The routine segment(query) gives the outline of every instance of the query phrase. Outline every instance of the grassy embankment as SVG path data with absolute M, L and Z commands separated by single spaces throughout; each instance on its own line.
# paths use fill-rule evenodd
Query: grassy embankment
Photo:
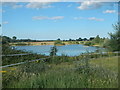
M 94 54 L 89 56 L 87 55 L 83 55 L 72 57 L 64 56 L 56 56 L 46 60 L 45 62 L 38 61 L 30 63 L 25 63 L 27 64 L 11 67 L 5 68 L 4 67 L 2 72 L 3 74 L 3 87 L 6 88 L 117 88 L 118 86 L 118 54 L 108 53 L 105 55 L 100 55 Z M 19 61 L 21 59 L 26 58 L 21 56 L 21 57 L 14 59 Z M 32 58 L 26 56 L 27 59 Z M 11 57 L 7 57 L 7 60 L 11 59 L 9 58 Z M 6 58 L 3 58 L 3 62 L 5 59 Z

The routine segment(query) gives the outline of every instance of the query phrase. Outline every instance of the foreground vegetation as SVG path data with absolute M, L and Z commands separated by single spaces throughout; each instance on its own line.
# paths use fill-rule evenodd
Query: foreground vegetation
M 52 47 L 54 48 L 51 48 L 50 56 L 51 57 L 44 60 L 39 61 L 37 60 L 33 62 L 28 62 L 24 64 L 16 66 L 3 68 L 1 72 L 3 76 L 2 80 L 3 86 L 3 88 L 118 88 L 118 61 L 119 55 L 120 53 L 109 52 L 103 53 L 105 54 L 99 53 L 101 54 L 96 53 L 92 53 L 86 52 L 88 53 L 77 56 L 71 57 L 64 55 L 60 56 L 56 56 L 56 52 L 57 52 L 56 46 Z M 41 58 L 45 58 L 47 56 L 35 54 L 31 54 L 33 55 L 23 56 L 11 56 L 13 57 L 7 56 L 3 56 L 2 61 L 3 61 L 3 65 L 12 64 L 19 62 L 24 61 Z M 120 40 L 119 36 L 120 32 L 120 28 L 116 28 L 117 32 L 113 34 L 110 34 L 111 38 L 111 39 L 105 42 L 105 40 L 103 45 L 107 45 L 109 47 L 107 47 L 109 51 L 120 51 L 119 44 L 116 42 L 119 42 Z M 23 51 L 12 49 L 7 42 L 4 42 L 2 50 L 4 55 L 12 54 L 27 53 L 32 53 L 30 52 Z M 99 41 L 95 39 L 90 42 Z M 57 41 L 57 44 L 60 44 L 60 42 Z
M 117 88 L 118 86 L 118 56 L 104 57 L 103 57 L 96 59 L 91 59 L 88 57 L 84 56 L 84 58 L 80 59 L 82 57 L 76 57 L 60 56 L 56 56 L 52 58 L 45 61 L 46 62 L 41 61 L 37 61 L 30 63 L 25 63 L 27 64 L 11 67 L 3 68 L 3 87 L 6 88 Z
M 98 54 L 91 54 L 89 53 L 83 54 L 79 56 L 71 57 L 63 55 L 61 56 L 57 56 L 54 54 L 58 51 L 53 52 L 52 51 L 54 51 L 55 47 L 51 49 L 51 58 L 46 59 L 42 61 L 39 61 L 29 62 L 25 64 L 17 66 L 3 68 L 2 73 L 3 77 L 2 80 L 3 78 L 2 84 L 3 82 L 3 88 L 117 88 L 118 86 L 118 53 L 107 53 L 102 55 Z M 3 64 L 5 65 L 7 61 L 10 61 L 6 64 L 10 63 L 14 63 L 23 61 L 27 59 L 31 60 L 37 58 L 46 57 L 35 54 L 32 55 L 16 57 L 3 57 Z M 9 48 L 9 51 L 14 52 L 15 52 L 15 50 Z M 14 61 L 16 61 L 16 62 L 12 62 Z

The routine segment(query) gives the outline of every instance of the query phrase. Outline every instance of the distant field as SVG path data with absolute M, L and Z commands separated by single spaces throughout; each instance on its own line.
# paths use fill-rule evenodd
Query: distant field
M 54 41 L 45 41 L 47 42 L 43 41 L 45 42 L 23 42 L 9 43 L 9 44 L 13 46 L 21 45 L 25 46 L 23 45 L 54 45 Z M 84 42 L 90 42 L 88 41 L 64 41 L 62 42 L 66 45 L 75 44 L 84 44 Z
M 15 46 L 18 45 L 54 45 L 54 41 L 50 41 L 52 42 L 19 42 L 15 43 L 11 43 L 9 44 L 14 46 L 15 44 Z

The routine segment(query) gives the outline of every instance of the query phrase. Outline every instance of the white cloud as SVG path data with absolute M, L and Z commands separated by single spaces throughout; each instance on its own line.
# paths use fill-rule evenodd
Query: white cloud
M 83 17 L 75 17 L 72 19 L 77 20 L 88 20 L 99 21 L 103 21 L 105 20 L 101 18 L 91 17 L 87 18 Z
M 54 6 L 49 5 L 54 2 L 59 2 L 59 0 L 30 0 L 28 4 L 25 6 L 28 8 L 37 8 L 35 9 L 44 8 L 50 8 Z
M 51 3 L 60 1 L 58 0 L 46 0 L 42 1 L 44 0 L 39 0 L 40 1 L 42 2 L 38 2 L 38 0 L 33 0 L 29 0 L 29 3 L 28 1 L 26 5 L 23 5 L 18 2 L 16 1 L 18 0 L 14 0 L 17 2 L 3 2 L 2 4 L 3 6 L 7 6 L 11 7 L 15 9 L 16 8 L 20 8 L 24 6 L 24 7 L 29 8 L 33 8 L 37 9 L 42 8 L 50 8 L 54 6 L 51 6 Z
M 80 3 L 82 4 L 78 7 L 77 8 L 81 10 L 85 10 L 94 9 L 98 8 L 102 6 L 102 3 L 100 2 L 89 1 L 85 1 Z
M 50 19 L 48 17 L 44 16 L 36 16 L 32 17 L 32 19 L 37 20 L 41 20 Z
M 31 18 L 34 20 L 57 20 L 64 19 L 64 16 L 57 16 L 53 17 L 41 16 L 35 16 Z
M 48 2 L 57 2 L 62 0 L 29 0 L 29 2 L 45 2 L 43 3 Z
M 115 13 L 117 11 L 113 10 L 107 10 L 102 13 Z
M 89 19 L 88 17 L 88 20 L 99 21 L 104 21 L 104 19 L 102 19 L 94 17 L 90 17 Z
M 14 8 L 14 9 L 23 7 L 24 6 L 16 2 L 3 2 L 2 5 L 6 7 L 7 6 Z
M 3 21 L 2 24 L 8 24 L 8 21 Z
M 82 17 L 75 17 L 72 19 L 77 20 L 85 19 Z
M 59 20 L 64 18 L 64 16 L 57 16 L 53 17 L 49 18 L 49 19 L 54 20 Z
M 35 9 L 44 8 L 51 8 L 52 7 L 49 2 L 33 2 L 29 3 L 25 6 L 28 8 L 37 8 Z

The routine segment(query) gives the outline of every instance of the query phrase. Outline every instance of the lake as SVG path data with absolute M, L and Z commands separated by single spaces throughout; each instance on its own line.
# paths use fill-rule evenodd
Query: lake
M 74 44 L 72 45 L 68 45 L 60 46 L 56 46 L 58 51 L 57 54 L 59 56 L 63 55 L 62 54 L 70 56 L 77 56 L 83 53 L 86 53 L 87 51 L 92 52 L 94 52 L 99 49 L 97 47 L 93 47 L 91 46 L 87 47 L 83 45 L 79 44 Z M 53 47 L 53 45 L 39 45 L 37 46 L 14 46 L 17 50 L 21 50 L 30 51 L 34 53 L 48 55 L 50 54 L 51 47 Z

